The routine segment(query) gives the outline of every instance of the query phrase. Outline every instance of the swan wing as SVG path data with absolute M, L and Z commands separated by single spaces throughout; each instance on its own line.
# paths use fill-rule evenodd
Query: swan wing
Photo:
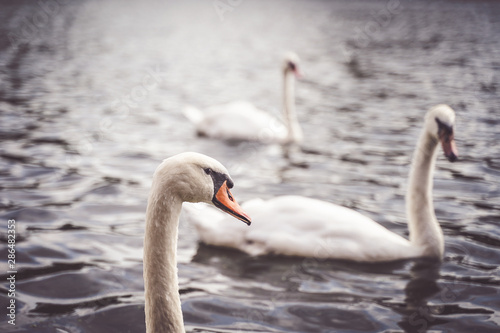
M 345 259 L 359 261 L 387 261 L 417 256 L 415 250 L 406 239 L 394 233 L 367 217 L 353 210 L 327 202 L 309 198 L 296 196 L 282 196 L 265 201 L 258 199 L 250 201 L 242 205 L 243 209 L 252 217 L 253 221 L 250 227 L 232 223 L 225 216 L 210 225 L 208 229 L 217 228 L 219 232 L 203 230 L 200 236 L 202 241 L 213 245 L 235 247 L 251 255 L 277 254 L 308 257 Z M 220 232 L 221 227 L 225 232 Z
M 204 115 L 202 111 L 190 105 L 188 105 L 184 107 L 183 112 L 184 116 L 190 121 L 194 124 L 197 125 L 201 123 L 203 121 Z
M 286 128 L 278 119 L 259 109 L 250 103 L 245 101 L 238 101 L 223 105 L 209 108 L 204 112 L 201 121 L 195 122 L 198 132 L 206 136 L 225 139 L 263 141 L 278 141 L 283 140 L 286 136 Z M 192 119 L 198 116 L 191 115 Z

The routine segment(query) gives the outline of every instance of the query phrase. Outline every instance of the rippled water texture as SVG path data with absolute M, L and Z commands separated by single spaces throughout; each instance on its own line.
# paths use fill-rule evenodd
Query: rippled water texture
M 446 254 L 441 267 L 414 260 L 378 265 L 291 258 L 249 258 L 242 253 L 199 245 L 193 228 L 183 217 L 180 228 L 178 271 L 187 332 L 500 332 L 500 135 L 499 131 L 500 47 L 500 3 L 493 1 L 294 1 L 146 1 L 90 0 L 77 2 L 44 0 L 46 15 L 38 1 L 2 1 L 0 5 L 0 173 L 1 181 L 0 332 L 144 332 L 142 261 L 142 245 L 145 206 L 152 173 L 162 159 L 182 151 L 199 151 L 213 156 L 227 166 L 236 184 L 233 194 L 241 201 L 290 193 L 318 198 L 354 208 L 407 238 L 404 201 L 409 163 L 426 109 L 437 103 L 449 103 L 457 112 L 456 136 L 460 159 L 451 165 L 440 155 L 437 161 L 434 188 L 435 209 L 445 234 Z M 198 137 L 181 112 L 187 103 L 201 108 L 243 98 L 279 116 L 281 97 L 280 59 L 287 49 L 299 53 L 304 77 L 297 85 L 297 112 L 305 134 L 304 151 L 293 155 L 293 164 L 284 158 L 278 146 L 230 143 Z M 16 219 L 17 233 L 16 327 L 7 324 L 7 219 Z

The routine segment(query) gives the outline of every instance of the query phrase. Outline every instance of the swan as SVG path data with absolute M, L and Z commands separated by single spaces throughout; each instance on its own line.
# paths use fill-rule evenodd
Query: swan
M 146 328 L 147 333 L 175 333 L 184 332 L 184 328 L 178 286 L 176 255 L 179 217 L 183 202 L 203 202 L 212 204 L 226 213 L 250 225 L 251 221 L 249 216 L 245 213 L 234 199 L 229 189 L 233 187 L 233 183 L 226 169 L 217 161 L 207 156 L 196 153 L 183 153 L 164 160 L 155 171 L 147 207 L 144 246 L 144 271 Z
M 288 53 L 284 58 L 282 67 L 283 77 L 283 112 L 284 122 L 280 122 L 278 119 L 259 109 L 247 101 L 237 101 L 223 105 L 210 107 L 203 112 L 191 106 L 185 107 L 184 112 L 185 116 L 194 124 L 199 135 L 228 140 L 243 141 L 258 141 L 266 143 L 278 143 L 286 145 L 295 144 L 301 144 L 303 137 L 302 131 L 298 122 L 295 110 L 295 98 L 294 93 L 295 77 L 300 76 L 299 69 L 299 57 L 294 53 Z
M 327 202 L 299 196 L 280 196 L 268 200 L 252 199 L 241 206 L 253 217 L 253 227 L 246 230 L 230 224 L 217 212 L 212 210 L 190 210 L 187 217 L 195 226 L 202 242 L 212 245 L 236 248 L 253 256 L 272 254 L 324 258 L 343 259 L 364 262 L 377 262 L 420 257 L 442 258 L 444 250 L 443 233 L 435 216 L 432 198 L 433 172 L 438 144 L 440 141 L 446 158 L 453 163 L 457 158 L 457 151 L 454 138 L 455 113 L 448 105 L 437 105 L 426 113 L 424 127 L 414 153 L 409 179 L 409 185 L 406 197 L 410 236 L 408 240 L 378 224 L 371 219 L 353 210 Z M 222 228 L 226 231 L 223 233 L 215 233 Z

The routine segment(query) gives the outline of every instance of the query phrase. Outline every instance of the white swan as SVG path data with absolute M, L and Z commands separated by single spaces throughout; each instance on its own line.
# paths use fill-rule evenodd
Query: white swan
M 153 177 L 152 189 L 148 200 L 144 246 L 144 270 L 146 327 L 148 333 L 177 333 L 184 332 L 184 327 L 178 288 L 176 257 L 177 240 L 179 217 L 183 202 L 203 202 L 210 203 L 249 225 L 250 219 L 239 206 L 232 196 L 229 189 L 234 185 L 226 169 L 217 161 L 204 155 L 195 153 L 183 153 L 167 159 L 157 168 Z
M 302 143 L 303 135 L 295 111 L 295 103 L 294 90 L 295 76 L 299 75 L 298 67 L 299 59 L 295 53 L 290 53 L 285 56 L 283 63 L 283 108 L 284 124 L 277 119 L 246 101 L 238 101 L 223 105 L 211 107 L 207 109 L 203 112 L 193 107 L 189 106 L 184 109 L 184 113 L 189 120 L 194 124 L 199 135 L 228 140 L 249 141 L 260 141 L 265 143 L 298 144 Z
M 209 209 L 195 215 L 191 209 L 188 217 L 195 225 L 202 241 L 208 244 L 237 248 L 251 255 L 277 254 L 312 257 L 344 259 L 367 262 L 386 261 L 423 256 L 441 258 L 444 251 L 444 243 L 442 231 L 435 216 L 432 199 L 433 172 L 438 142 L 440 141 L 446 157 L 451 161 L 457 160 L 457 153 L 453 136 L 455 115 L 453 110 L 445 105 L 437 105 L 426 114 L 424 127 L 414 154 L 406 200 L 410 234 L 409 241 L 359 213 L 350 209 L 319 200 L 296 196 L 287 196 L 277 197 L 266 201 L 258 199 L 252 200 L 241 206 L 253 217 L 253 228 L 244 229 L 228 223 L 218 212 Z M 224 228 L 224 233 L 215 232 Z

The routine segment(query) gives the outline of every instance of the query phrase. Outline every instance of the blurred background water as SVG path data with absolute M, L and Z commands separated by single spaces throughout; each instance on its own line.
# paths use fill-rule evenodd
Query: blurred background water
M 184 316 L 187 332 L 498 332 L 500 328 L 500 137 L 499 126 L 500 52 L 500 3 L 495 1 L 373 1 L 277 0 L 153 1 L 83 0 L 78 2 L 47 0 L 38 2 L 3 0 L 0 5 L 0 203 L 1 213 L 0 288 L 1 332 L 144 332 L 142 261 L 144 214 L 152 173 L 162 159 L 183 151 L 198 151 L 214 157 L 227 166 L 236 184 L 233 194 L 240 200 L 293 193 L 338 203 L 360 211 L 407 238 L 404 198 L 410 159 L 427 108 L 445 102 L 457 111 L 456 136 L 460 159 L 452 165 L 439 155 L 434 186 L 435 209 L 445 234 L 446 254 L 441 267 L 419 260 L 374 265 L 292 258 L 251 258 L 238 252 L 199 245 L 193 227 L 181 219 L 178 260 Z M 304 151 L 292 157 L 308 166 L 300 167 L 283 158 L 280 147 L 254 144 L 234 144 L 198 137 L 181 112 L 184 104 L 205 107 L 242 98 L 279 116 L 281 101 L 280 60 L 286 50 L 298 52 L 305 77 L 297 85 L 297 112 L 305 134 Z M 17 235 L 16 327 L 7 324 L 7 219 L 16 219 Z

